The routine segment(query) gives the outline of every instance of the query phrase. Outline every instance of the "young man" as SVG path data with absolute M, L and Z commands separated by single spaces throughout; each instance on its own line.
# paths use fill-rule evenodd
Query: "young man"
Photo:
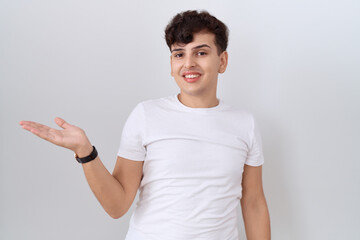
M 56 130 L 34 122 L 24 121 L 20 122 L 23 128 L 46 140 L 74 151 L 79 162 L 81 162 L 88 182 L 95 195 L 107 213 L 114 218 L 122 217 L 131 206 L 138 190 L 140 195 L 136 208 L 131 218 L 130 225 L 126 240 L 149 240 L 153 239 L 168 240 L 182 239 L 231 240 L 238 239 L 236 206 L 241 203 L 247 238 L 251 240 L 270 239 L 270 220 L 262 186 L 262 165 L 264 161 L 261 146 L 261 139 L 253 117 L 250 113 L 234 109 L 216 97 L 218 75 L 226 70 L 228 59 L 227 49 L 228 29 L 223 23 L 206 12 L 188 11 L 175 16 L 165 30 L 166 41 L 171 51 L 171 73 L 180 89 L 180 94 L 140 102 L 133 110 L 127 120 L 123 129 L 116 166 L 112 174 L 107 171 L 83 130 L 58 118 L 54 120 L 63 130 Z

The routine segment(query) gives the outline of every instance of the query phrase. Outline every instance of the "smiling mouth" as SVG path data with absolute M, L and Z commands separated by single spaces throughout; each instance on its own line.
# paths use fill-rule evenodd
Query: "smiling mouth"
M 200 77 L 200 74 L 186 74 L 188 75 L 183 75 L 184 77 L 188 79 L 192 79 Z
M 183 77 L 186 82 L 191 83 L 195 82 L 200 79 L 201 75 L 200 73 L 186 73 L 188 74 L 183 74 Z
M 201 74 L 184 74 L 183 76 L 185 81 L 189 83 L 191 83 L 195 82 L 200 78 Z

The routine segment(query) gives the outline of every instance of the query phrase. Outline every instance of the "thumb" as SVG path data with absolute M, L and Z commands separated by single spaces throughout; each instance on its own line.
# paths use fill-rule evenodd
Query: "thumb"
M 63 119 L 59 117 L 56 117 L 54 120 L 57 125 L 64 129 L 65 129 L 71 126 L 69 123 L 68 123 Z

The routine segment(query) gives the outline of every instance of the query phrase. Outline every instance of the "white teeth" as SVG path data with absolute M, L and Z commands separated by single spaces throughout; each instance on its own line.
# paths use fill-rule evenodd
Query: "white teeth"
M 185 78 L 195 78 L 201 76 L 199 75 L 185 75 Z

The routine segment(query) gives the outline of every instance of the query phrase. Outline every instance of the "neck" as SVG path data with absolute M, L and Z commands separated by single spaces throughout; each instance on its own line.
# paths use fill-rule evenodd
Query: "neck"
M 202 96 L 191 96 L 181 93 L 177 95 L 177 96 L 180 102 L 186 106 L 193 108 L 209 108 L 217 106 L 219 104 L 219 100 L 217 99 L 216 95 L 206 97 Z

